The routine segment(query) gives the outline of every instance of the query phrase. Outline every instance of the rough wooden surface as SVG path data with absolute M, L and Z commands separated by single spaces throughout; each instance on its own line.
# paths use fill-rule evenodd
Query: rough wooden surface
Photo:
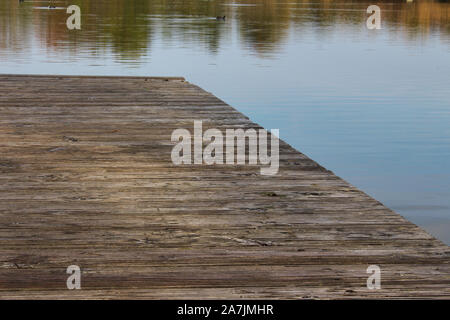
M 280 146 L 280 170 L 278 176 L 261 176 L 259 166 L 205 165 L 174 166 L 171 161 L 171 132 L 179 127 L 193 130 L 193 120 L 203 120 L 204 128 L 258 128 L 249 119 L 209 93 L 179 78 L 19 76 L 0 75 L 0 298 L 303 298 L 450 298 L 449 256 L 450 248 L 283 142 Z M 75 264 L 82 268 L 82 290 L 66 290 L 66 267 Z M 366 268 L 372 264 L 380 265 L 381 273 L 381 290 L 368 290 Z

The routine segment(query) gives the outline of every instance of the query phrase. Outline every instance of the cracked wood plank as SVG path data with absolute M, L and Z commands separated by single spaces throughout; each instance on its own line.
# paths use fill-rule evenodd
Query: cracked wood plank
M 218 98 L 181 78 L 0 75 L 0 299 L 91 299 L 180 299 L 267 298 L 271 299 L 450 298 L 450 248 L 421 229 L 281 141 L 279 175 L 270 177 L 260 175 L 258 165 L 172 165 L 170 155 L 173 144 L 170 138 L 173 130 L 184 127 L 192 132 L 194 120 L 203 120 L 203 130 L 210 128 L 262 128 Z M 82 271 L 82 290 L 66 290 L 66 267 L 78 264 Z M 366 267 L 378 264 L 382 270 L 380 291 L 366 289 Z

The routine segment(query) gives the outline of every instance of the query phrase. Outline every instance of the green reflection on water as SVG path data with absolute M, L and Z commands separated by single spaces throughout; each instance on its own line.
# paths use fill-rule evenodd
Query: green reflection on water
M 87 0 L 53 1 L 54 5 L 61 9 L 47 10 L 48 1 L 27 1 L 23 3 L 14 0 L 0 1 L 0 50 L 23 50 L 32 39 L 32 34 L 45 46 L 55 50 L 62 49 L 90 51 L 94 55 L 101 55 L 102 49 L 111 48 L 120 60 L 133 60 L 137 62 L 147 51 L 156 36 L 168 43 L 173 42 L 204 46 L 212 53 L 217 52 L 223 39 L 231 36 L 234 27 L 243 46 L 254 53 L 262 55 L 278 50 L 283 44 L 291 28 L 301 29 L 307 27 L 316 28 L 318 33 L 333 32 L 335 28 L 349 27 L 354 28 L 364 28 L 367 17 L 366 9 L 370 2 L 358 1 L 321 1 L 307 0 L 303 1 L 245 0 L 240 1 L 170 0 Z M 383 28 L 394 28 L 406 38 L 424 37 L 432 31 L 438 31 L 446 35 L 450 34 L 450 4 L 446 1 L 424 1 L 409 3 L 405 1 L 376 1 L 382 10 Z M 64 8 L 71 4 L 80 5 L 82 12 L 82 31 L 69 31 L 65 26 L 67 15 Z M 215 16 L 227 16 L 226 21 L 216 20 Z

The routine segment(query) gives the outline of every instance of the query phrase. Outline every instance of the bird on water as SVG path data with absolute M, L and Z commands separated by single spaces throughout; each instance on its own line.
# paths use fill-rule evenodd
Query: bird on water
M 218 16 L 217 15 L 216 20 L 225 20 L 226 18 L 226 16 Z

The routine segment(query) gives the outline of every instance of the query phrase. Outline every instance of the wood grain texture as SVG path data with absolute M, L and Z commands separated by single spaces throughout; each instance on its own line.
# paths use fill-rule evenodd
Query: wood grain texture
M 179 78 L 44 76 L 2 75 L 0 79 L 0 298 L 102 299 L 279 298 L 297 299 L 304 298 L 450 298 L 450 248 L 392 211 L 281 141 L 279 175 L 261 176 L 258 165 L 173 165 L 170 157 L 172 148 L 171 135 L 174 129 L 185 128 L 193 132 L 193 120 L 202 120 L 204 128 L 261 128 L 246 117 L 211 94 Z M 66 267 L 75 264 L 82 268 L 82 290 L 66 290 Z M 366 268 L 372 264 L 380 265 L 382 273 L 380 290 L 368 290 Z

